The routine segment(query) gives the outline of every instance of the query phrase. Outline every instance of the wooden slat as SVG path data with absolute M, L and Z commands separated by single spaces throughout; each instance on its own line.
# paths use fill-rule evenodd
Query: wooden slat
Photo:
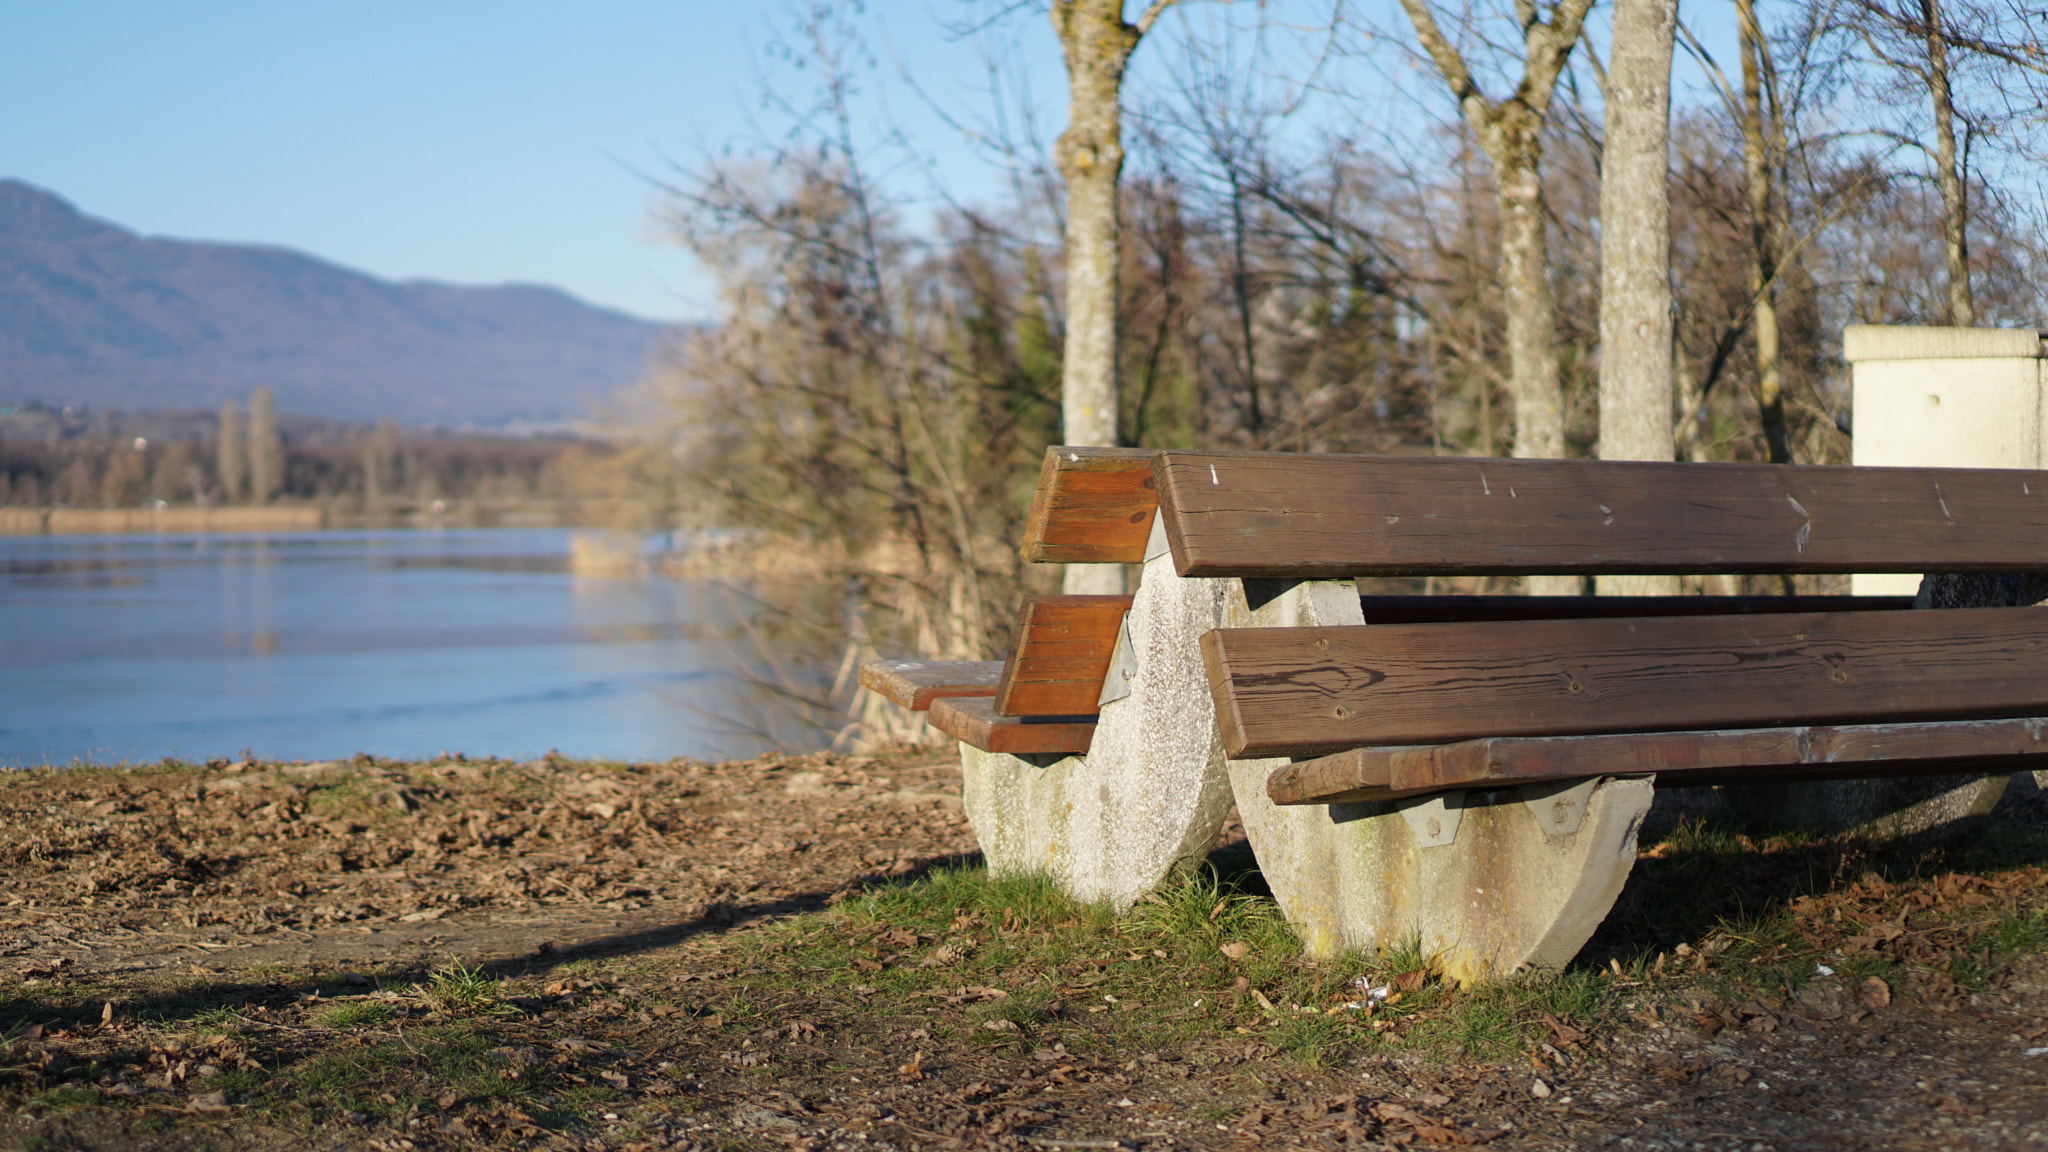
M 1367 624 L 1395 624 L 1658 616 L 1743 615 L 1833 611 L 1887 611 L 1911 609 L 1913 596 L 1652 596 L 1370 595 L 1361 597 L 1362 613 Z
M 1369 575 L 1825 573 L 1874 572 L 2048 572 L 2048 473 L 2024 470 L 1891 468 L 1230 453 L 1162 452 L 1153 462 L 1168 541 L 1182 576 L 1327 579 Z
M 2024 607 L 1935 611 L 1550 621 L 1210 631 L 1200 642 L 1229 756 L 1318 755 L 1348 748 L 1449 742 L 1486 736 L 1555 735 L 2006 716 L 2048 712 L 2048 612 Z
M 1095 725 L 1093 717 L 1007 717 L 996 715 L 991 699 L 980 697 L 950 697 L 934 701 L 929 713 L 929 723 L 941 732 L 984 751 L 1025 755 L 1055 753 L 1080 755 L 1088 750 Z
M 1458 788 L 1490 788 L 1609 775 L 1656 774 L 1659 788 L 1773 780 L 1843 779 L 1970 772 L 2003 773 L 2048 765 L 2048 718 L 2031 718 L 1558 737 L 1485 738 L 1446 745 L 1358 749 L 1283 766 L 1268 776 L 1268 794 L 1281 805 L 1389 800 Z
M 883 660 L 862 664 L 859 673 L 860 684 L 910 711 L 926 711 L 935 699 L 960 696 L 992 697 L 996 693 L 1004 667 L 1001 661 L 897 661 Z
M 1020 551 L 1026 561 L 1066 563 L 1141 563 L 1158 499 L 1151 470 L 1152 449 L 1048 447 Z
M 1007 716 L 1094 716 L 1123 621 L 1134 597 L 1101 595 L 1052 595 L 1026 597 L 1016 644 L 1004 668 L 994 702 L 995 714 Z

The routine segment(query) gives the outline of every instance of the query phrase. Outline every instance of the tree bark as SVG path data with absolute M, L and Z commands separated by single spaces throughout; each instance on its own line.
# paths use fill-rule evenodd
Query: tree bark
M 1562 393 L 1545 231 L 1547 217 L 1540 173 L 1541 129 L 1557 79 L 1577 39 L 1591 0 L 1561 0 L 1546 24 L 1530 6 L 1523 10 L 1524 72 L 1512 95 L 1497 101 L 1488 98 L 1477 85 L 1461 55 L 1441 30 L 1426 0 L 1401 0 L 1423 47 L 1452 92 L 1493 167 L 1500 222 L 1501 270 L 1507 326 L 1509 392 L 1515 407 L 1511 453 L 1518 457 L 1563 457 Z
M 1611 54 L 1606 79 L 1600 203 L 1601 265 L 1598 453 L 1601 459 L 1668 461 L 1676 456 L 1673 421 L 1674 361 L 1670 267 L 1669 118 L 1677 0 L 1615 0 Z M 1599 592 L 1611 595 L 1674 595 L 1680 590 L 1677 577 L 1601 576 Z
M 1736 0 L 1742 61 L 1743 101 L 1741 121 L 1752 254 L 1749 286 L 1752 292 L 1759 414 L 1770 462 L 1791 462 L 1783 409 L 1778 319 L 1775 307 L 1779 233 L 1776 226 L 1773 175 L 1775 161 L 1766 124 L 1772 112 L 1763 105 L 1763 74 L 1768 65 L 1768 47 L 1756 17 L 1753 0 Z
M 1153 0 L 1136 25 L 1123 20 L 1124 0 L 1054 0 L 1049 14 L 1062 46 L 1069 80 L 1070 122 L 1055 144 L 1055 160 L 1066 187 L 1066 323 L 1062 369 L 1062 442 L 1082 446 L 1117 446 L 1120 259 L 1118 187 L 1124 155 L 1120 134 L 1120 86 L 1129 58 L 1152 23 L 1173 0 Z M 1124 573 L 1118 565 L 1073 565 L 1067 568 L 1063 586 L 1068 593 L 1123 593 Z
M 1935 121 L 1937 179 L 1943 202 L 1943 236 L 1947 267 L 1948 324 L 1961 327 L 1974 327 L 1976 323 L 1968 266 L 1966 192 L 1958 164 L 1946 36 L 1939 0 L 1920 0 L 1927 53 L 1927 78 Z

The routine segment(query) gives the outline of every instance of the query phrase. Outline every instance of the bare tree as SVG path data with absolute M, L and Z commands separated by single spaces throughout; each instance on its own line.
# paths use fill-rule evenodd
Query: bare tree
M 1774 178 L 1783 149 L 1782 125 L 1775 99 L 1777 87 L 1769 43 L 1756 16 L 1754 0 L 1736 0 L 1742 76 L 1741 123 L 1752 256 L 1750 286 L 1757 372 L 1757 398 L 1760 419 L 1771 462 L 1784 463 L 1791 459 L 1785 428 L 1777 303 L 1781 240 Z
M 218 415 L 216 447 L 216 471 L 224 503 L 234 503 L 241 498 L 245 490 L 247 476 L 246 435 L 242 409 L 233 399 L 223 402 Z
M 1511 94 L 1499 100 L 1489 98 L 1481 89 L 1462 53 L 1443 32 L 1426 0 L 1401 0 L 1423 47 L 1459 103 L 1462 112 L 1492 164 L 1499 217 L 1501 281 L 1506 298 L 1509 391 L 1515 404 L 1512 454 L 1519 457 L 1561 457 L 1564 453 L 1563 402 L 1555 340 L 1555 310 L 1549 278 L 1546 231 L 1548 223 L 1540 167 L 1544 121 L 1559 77 L 1577 40 L 1592 0 L 1558 0 L 1546 22 L 1535 0 L 1517 0 L 1516 11 L 1522 39 L 1523 71 Z
M 267 503 L 278 494 L 283 482 L 283 458 L 282 443 L 277 424 L 274 395 L 267 386 L 259 386 L 252 392 L 249 404 L 248 455 L 249 495 L 253 503 Z
M 1605 460 L 1670 460 L 1674 458 L 1672 294 L 1670 280 L 1669 122 L 1677 0 L 1616 0 L 1612 44 L 1604 91 L 1604 132 L 1600 195 L 1601 246 L 1599 412 L 1599 456 Z M 1679 588 L 1673 577 L 1603 577 L 1599 589 L 1608 594 L 1674 594 Z
M 1965 0 L 1856 0 L 1857 27 L 1870 54 L 1915 88 L 1926 90 L 1934 139 L 1931 151 L 1916 132 L 1901 137 L 1927 152 L 1941 200 L 1941 235 L 1946 267 L 1946 323 L 1970 328 L 1978 323 L 1969 240 L 1972 141 L 1997 135 L 2001 127 L 2019 124 L 2041 111 L 2041 80 L 2048 75 L 2048 35 L 2044 35 L 2039 12 L 2018 4 L 1997 6 Z M 1972 61 L 1991 69 L 1978 77 L 1987 95 L 1994 96 L 1998 111 L 1980 123 L 1958 110 L 1959 73 Z

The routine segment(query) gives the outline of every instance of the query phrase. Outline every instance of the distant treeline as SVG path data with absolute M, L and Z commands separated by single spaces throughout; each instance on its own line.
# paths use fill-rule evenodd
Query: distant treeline
M 246 413 L 232 401 L 216 414 L 198 411 L 121 413 L 60 410 L 37 404 L 0 406 L 0 505 L 39 507 L 140 507 L 155 504 L 210 506 L 280 502 L 313 503 L 344 514 L 399 515 L 423 507 L 485 504 L 502 507 L 551 504 L 557 519 L 582 520 L 581 508 L 601 496 L 589 478 L 613 451 L 603 443 L 567 434 L 508 435 L 401 428 L 389 417 L 374 425 L 276 414 L 266 390 L 257 391 Z

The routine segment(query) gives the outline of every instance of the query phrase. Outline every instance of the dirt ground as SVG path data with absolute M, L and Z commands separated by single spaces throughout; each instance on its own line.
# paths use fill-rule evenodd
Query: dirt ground
M 1963 845 L 1923 849 L 1678 837 L 1646 846 L 1629 891 L 1573 972 L 1517 990 L 1441 989 L 1417 960 L 1315 966 L 1290 952 L 1252 876 L 1206 892 L 1192 917 L 1113 920 L 979 881 L 951 754 L 907 753 L 878 759 L 817 756 L 633 766 L 548 762 L 257 764 L 22 772 L 0 778 L 0 1108 L 0 1147 L 765 1149 L 1386 1147 L 1485 1144 L 1504 1149 L 2048 1149 L 2048 802 L 2022 777 L 1990 824 Z M 1228 830 L 1215 858 L 1227 873 L 1247 856 Z

